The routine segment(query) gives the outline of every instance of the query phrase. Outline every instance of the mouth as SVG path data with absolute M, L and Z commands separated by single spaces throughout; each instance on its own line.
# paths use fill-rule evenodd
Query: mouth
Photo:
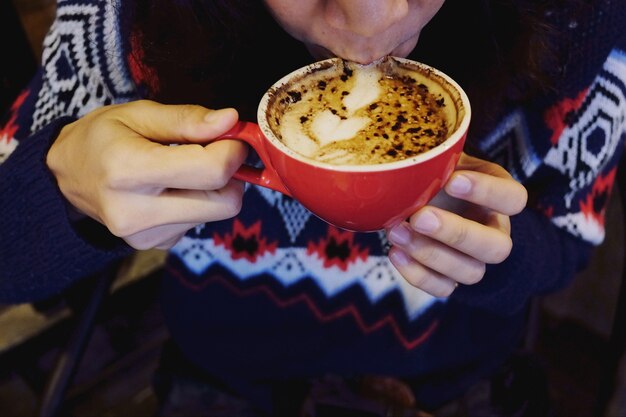
M 334 53 L 334 52 L 320 45 L 315 44 L 307 45 L 309 52 L 315 59 L 320 60 L 338 57 L 350 61 L 365 65 L 378 60 L 385 56 L 392 55 L 389 53 L 375 56 L 371 55 L 353 56 L 349 56 L 345 54 Z
M 353 61 L 362 64 L 367 64 L 381 59 L 386 56 L 395 56 L 404 58 L 409 55 L 417 43 L 417 38 L 413 38 L 404 41 L 397 45 L 386 53 L 382 54 L 378 53 L 376 55 L 370 54 L 364 54 L 360 56 L 343 56 L 346 54 L 339 54 L 319 44 L 305 44 L 309 52 L 315 59 L 320 60 L 337 57 Z

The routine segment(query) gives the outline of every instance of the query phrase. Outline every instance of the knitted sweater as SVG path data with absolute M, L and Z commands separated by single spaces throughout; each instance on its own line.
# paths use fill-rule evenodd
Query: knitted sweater
M 368 373 L 400 375 L 411 381 L 420 402 L 434 406 L 459 394 L 467 385 L 497 365 L 518 342 L 528 297 L 562 288 L 587 261 L 591 248 L 604 240 L 604 212 L 612 188 L 626 128 L 626 11 L 609 0 L 599 1 L 585 21 L 569 21 L 566 13 L 555 13 L 554 21 L 566 30 L 569 48 L 576 52 L 558 91 L 525 105 L 509 108 L 488 135 L 476 141 L 481 150 L 529 188 L 536 198 L 532 206 L 512 218 L 513 252 L 504 263 L 488 266 L 484 279 L 476 285 L 459 287 L 448 299 L 435 298 L 408 284 L 388 261 L 385 233 L 350 233 L 327 225 L 289 197 L 255 185 L 247 188 L 241 213 L 236 218 L 199 226 L 189 232 L 171 251 L 164 273 L 162 305 L 172 336 L 191 359 L 208 372 L 242 390 L 270 379 L 334 373 L 353 374 Z M 131 58 L 126 14 L 129 2 L 86 0 L 59 0 L 56 19 L 45 40 L 42 67 L 27 89 L 20 95 L 0 127 L 0 302 L 27 302 L 48 297 L 133 250 L 102 231 L 102 239 L 89 239 L 77 231 L 67 214 L 67 205 L 46 165 L 44 156 L 62 126 L 98 107 L 143 97 L 142 75 Z

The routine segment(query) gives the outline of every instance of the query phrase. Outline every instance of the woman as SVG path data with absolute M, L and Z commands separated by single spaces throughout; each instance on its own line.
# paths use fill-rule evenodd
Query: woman
M 623 11 L 606 0 L 588 4 L 425 0 L 352 1 L 326 0 L 245 2 L 172 1 L 98 2 L 59 2 L 56 21 L 46 39 L 42 70 L 16 102 L 4 129 L 5 162 L 1 165 L 2 223 L 0 292 L 5 303 L 45 298 L 134 249 L 172 248 L 164 273 L 162 305 L 175 345 L 212 386 L 207 414 L 226 404 L 246 415 L 253 412 L 277 413 L 285 407 L 320 413 L 338 401 L 348 408 L 374 401 L 370 408 L 418 407 L 433 410 L 462 395 L 472 384 L 494 372 L 519 342 L 528 297 L 565 286 L 603 237 L 603 215 L 624 136 L 625 90 Z M 240 119 L 251 119 L 260 96 L 277 78 L 313 60 L 335 55 L 364 64 L 387 55 L 406 56 L 436 66 L 456 78 L 469 93 L 474 111 L 468 147 L 444 192 L 402 224 L 381 233 L 355 234 L 329 227 L 288 197 L 257 187 L 245 187 L 231 176 L 247 156 L 247 149 L 237 141 L 210 142 Z M 339 400 L 327 392 L 338 384 L 350 388 Z

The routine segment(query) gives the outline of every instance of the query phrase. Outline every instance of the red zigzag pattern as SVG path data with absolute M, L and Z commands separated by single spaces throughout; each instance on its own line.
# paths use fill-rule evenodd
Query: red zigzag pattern
M 300 294 L 294 297 L 283 300 L 266 285 L 261 285 L 251 288 L 243 290 L 235 286 L 222 277 L 214 276 L 198 284 L 194 284 L 190 282 L 178 271 L 172 268 L 168 268 L 168 271 L 174 275 L 184 286 L 194 291 L 199 291 L 211 284 L 216 283 L 220 284 L 235 294 L 241 297 L 251 296 L 257 294 L 264 294 L 280 308 L 285 308 L 298 303 L 304 303 L 320 322 L 329 322 L 344 316 L 352 316 L 358 326 L 364 334 L 369 334 L 381 328 L 386 325 L 390 326 L 394 334 L 405 349 L 410 350 L 415 348 L 428 339 L 440 323 L 436 320 L 432 322 L 424 332 L 414 339 L 408 339 L 402 332 L 397 322 L 391 315 L 387 315 L 372 324 L 367 324 L 356 307 L 351 304 L 331 313 L 325 313 L 320 310 L 307 294 Z

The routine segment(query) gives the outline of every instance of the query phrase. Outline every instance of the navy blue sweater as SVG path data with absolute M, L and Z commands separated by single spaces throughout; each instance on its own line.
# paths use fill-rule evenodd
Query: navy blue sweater
M 254 185 L 245 192 L 242 212 L 236 218 L 205 225 L 190 231 L 171 251 L 164 271 L 162 305 L 172 336 L 193 362 L 233 386 L 251 393 L 267 379 L 297 377 L 330 373 L 353 374 L 371 373 L 399 375 L 411 380 L 419 401 L 432 407 L 453 398 L 499 363 L 518 344 L 528 297 L 560 289 L 585 265 L 592 247 L 604 239 L 604 214 L 626 133 L 626 12 L 612 2 L 600 0 L 585 21 L 560 21 L 569 29 L 569 46 L 581 59 L 571 63 L 559 90 L 528 103 L 506 109 L 487 135 L 475 141 L 483 153 L 506 168 L 536 197 L 528 208 L 512 219 L 513 252 L 504 263 L 489 266 L 484 279 L 476 285 L 459 287 L 449 299 L 437 299 L 408 284 L 386 259 L 388 246 L 383 233 L 352 234 L 326 225 L 289 197 Z M 42 69 L 5 118 L 0 131 L 0 303 L 30 302 L 57 294 L 72 283 L 133 251 L 104 230 L 98 235 L 81 233 L 69 218 L 66 203 L 44 161 L 47 151 L 61 127 L 99 106 L 143 98 L 146 75 L 129 52 L 127 17 L 129 2 L 59 1 L 56 20 L 45 40 Z

